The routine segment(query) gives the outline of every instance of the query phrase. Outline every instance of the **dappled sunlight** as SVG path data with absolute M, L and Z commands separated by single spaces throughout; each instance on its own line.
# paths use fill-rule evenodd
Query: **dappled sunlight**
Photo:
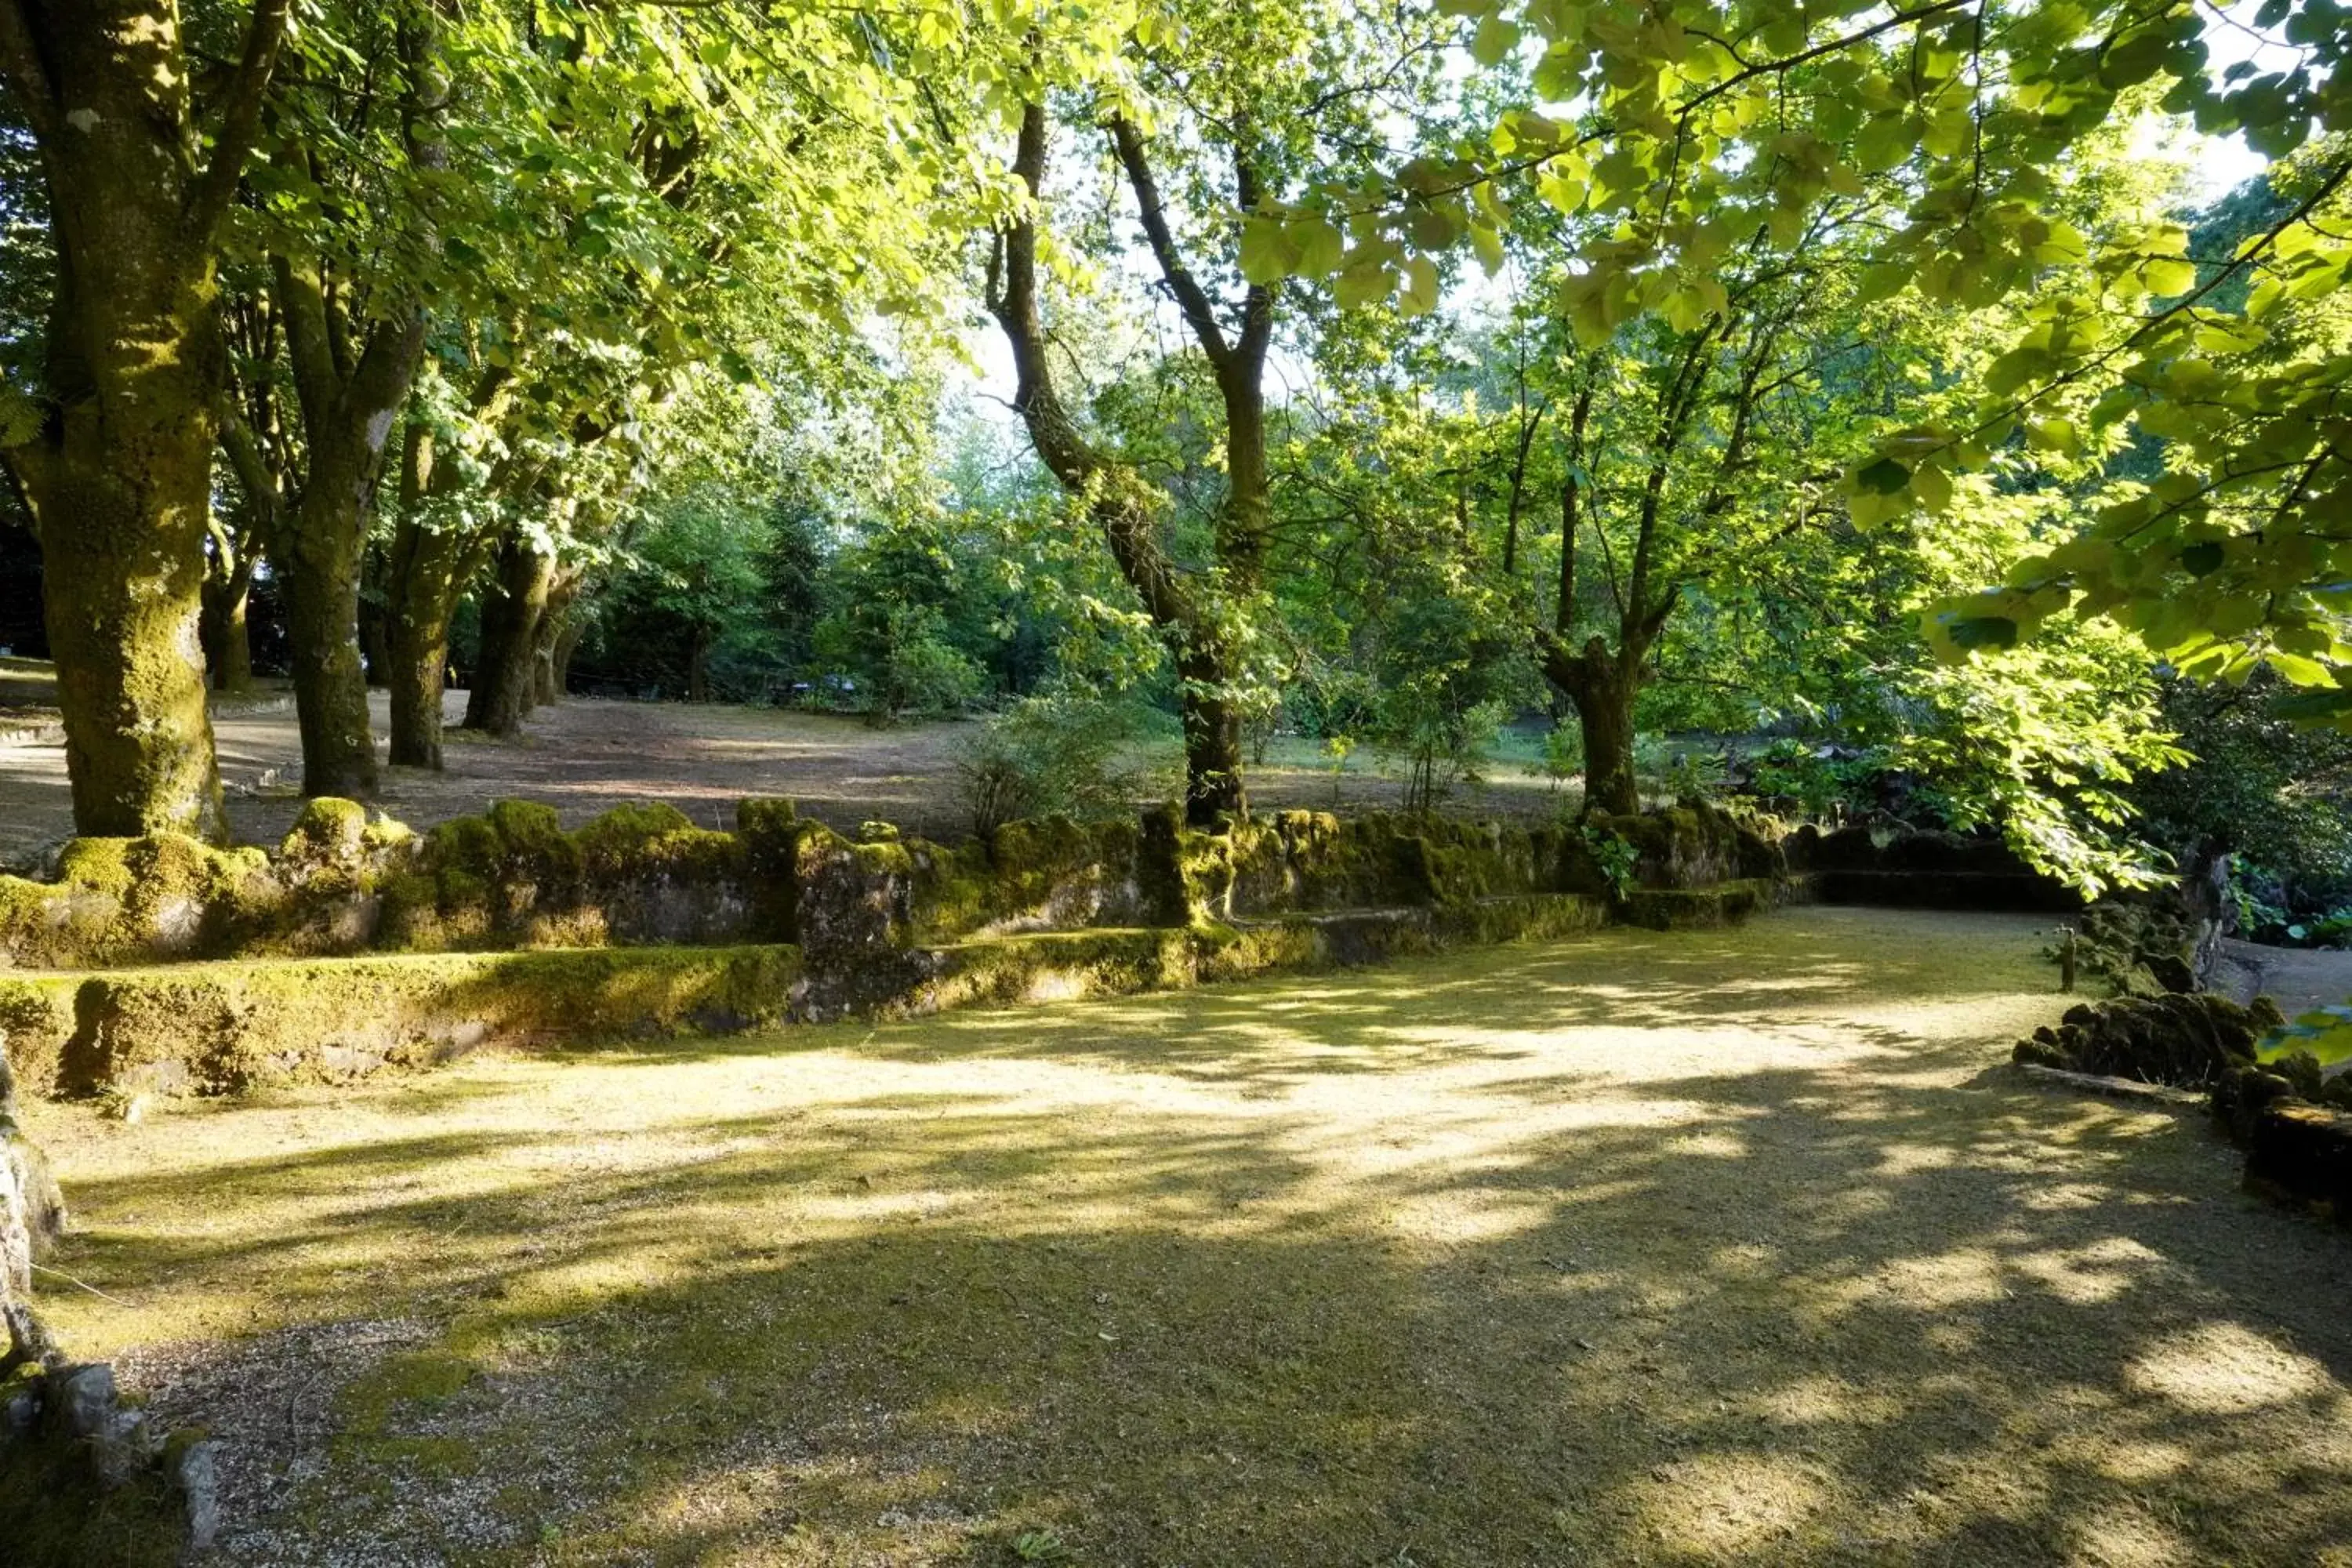
M 2325 1369 L 2309 1358 L 2285 1350 L 2234 1323 L 2210 1323 L 2167 1338 L 2137 1356 L 2126 1369 L 2126 1385 L 2135 1392 L 2154 1394 L 2189 1411 L 2209 1415 L 2224 1415 L 2284 1404 L 2335 1388 Z M 2330 1399 L 2340 1404 L 2341 1393 L 2335 1392 Z
M 2352 1531 L 2352 1344 L 2340 1309 L 2352 1265 L 2340 1237 L 2239 1199 L 2201 1122 L 2042 1093 L 1998 1072 L 2014 1021 L 2059 1010 L 2023 921 L 1905 916 L 1906 961 L 1857 971 L 1849 1018 L 1809 987 L 1796 1016 L 1748 1016 L 1753 990 L 1805 970 L 1853 930 L 1838 911 L 1797 911 L 1739 932 L 1517 947 L 1283 984 L 465 1062 L 432 1077 L 166 1108 L 129 1127 L 68 1106 L 37 1111 L 82 1219 L 58 1265 L 103 1292 L 48 1298 L 79 1353 L 117 1355 L 160 1405 L 224 1433 L 232 1505 L 357 1540 L 436 1540 L 436 1487 L 469 1500 L 494 1562 L 958 1563 L 1023 1531 L 1049 1531 L 1083 1561 L 2065 1561 L 2160 1486 L 2189 1553 L 2300 1562 Z M 329 1361 L 301 1473 L 274 1491 L 236 1458 L 287 1441 L 235 1401 L 299 1343 L 366 1322 L 368 1352 Z M 1633 1002 L 1595 1003 L 1583 984 L 1644 942 L 1713 973 Z

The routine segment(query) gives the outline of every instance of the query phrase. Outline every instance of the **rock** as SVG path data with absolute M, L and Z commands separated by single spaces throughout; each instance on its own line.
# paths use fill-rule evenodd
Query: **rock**
M 2251 1142 L 2256 1122 L 2263 1110 L 2274 1101 L 2297 1098 L 2295 1084 L 2288 1078 L 2266 1065 L 2251 1065 L 2227 1072 L 2213 1089 L 2212 1110 L 2232 1141 L 2243 1146 Z
M 0 1392 L 0 1441 L 10 1442 L 30 1440 L 37 1430 L 42 1409 L 37 1380 L 26 1378 L 16 1381 Z
M 0 1303 L 30 1295 L 33 1264 L 61 1232 L 66 1219 L 62 1196 L 39 1150 L 20 1132 L 13 1077 L 6 1064 L 4 1037 L 0 1037 Z
M 2067 1011 L 2057 1028 L 2044 1026 L 2015 1047 L 2012 1058 L 2020 1063 L 2196 1089 L 2215 1089 L 2230 1073 L 2254 1067 L 2257 1039 L 2283 1022 L 2274 1005 L 2261 998 L 2249 1007 L 2207 994 L 2170 994 L 2151 997 L 2121 997 L 2104 1003 L 2080 1005 Z
M 2352 1114 L 2284 1097 L 2272 1100 L 2253 1118 L 2245 1180 L 2251 1189 L 2318 1207 L 2340 1220 L 2352 1221 Z
M 216 1463 L 218 1443 L 200 1436 L 193 1441 L 176 1442 L 167 1453 L 167 1478 L 181 1497 L 184 1510 L 187 1533 L 184 1554 L 191 1557 L 210 1550 L 216 1540 L 222 1521 Z
M 121 1407 L 111 1367 L 102 1363 L 63 1366 L 49 1373 L 45 1407 L 46 1423 L 51 1434 L 83 1449 L 93 1473 L 101 1484 L 111 1489 L 126 1485 L 154 1461 L 155 1452 L 143 1416 Z

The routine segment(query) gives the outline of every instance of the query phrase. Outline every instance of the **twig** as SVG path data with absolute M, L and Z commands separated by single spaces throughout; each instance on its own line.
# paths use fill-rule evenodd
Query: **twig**
M 54 1277 L 113 1304 L 137 1310 L 136 1304 L 110 1294 L 64 1271 L 34 1262 L 31 1267 L 35 1272 Z

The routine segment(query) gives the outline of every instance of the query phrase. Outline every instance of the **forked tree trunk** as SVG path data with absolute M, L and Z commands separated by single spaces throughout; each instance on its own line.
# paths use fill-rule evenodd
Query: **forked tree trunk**
M 1036 277 L 1037 235 L 1034 219 L 1024 218 L 1003 232 L 991 268 L 989 307 L 1007 336 L 1019 378 L 1014 401 L 1041 460 L 1070 493 L 1085 496 L 1120 571 L 1138 595 L 1177 665 L 1186 763 L 1185 817 L 1190 826 L 1204 827 L 1246 813 L 1241 712 L 1232 692 L 1237 674 L 1219 629 L 1217 590 L 1189 584 L 1170 558 L 1157 533 L 1158 500 L 1132 468 L 1093 448 L 1062 406 L 1052 378 Z M 1215 521 L 1216 563 L 1236 599 L 1255 588 L 1266 513 L 1264 411 L 1260 381 L 1272 331 L 1274 297 L 1270 287 L 1252 284 L 1244 295 L 1238 334 L 1228 334 L 1210 300 L 1177 253 L 1139 128 L 1121 118 L 1110 123 L 1114 149 L 1127 171 L 1156 263 L 1216 374 L 1224 409 L 1229 491 Z M 1050 140 L 1046 110 L 1034 103 L 1024 108 L 1013 167 L 1034 198 L 1041 196 Z M 1236 195 L 1244 211 L 1257 205 L 1255 174 L 1247 155 L 1236 153 Z
M 1586 812 L 1616 815 L 1637 813 L 1641 807 L 1634 763 L 1635 707 L 1640 689 L 1642 648 L 1613 654 L 1598 636 L 1589 638 L 1581 652 L 1572 655 L 1556 644 L 1544 650 L 1543 668 L 1549 681 L 1570 700 L 1578 714 L 1584 749 L 1584 805 Z

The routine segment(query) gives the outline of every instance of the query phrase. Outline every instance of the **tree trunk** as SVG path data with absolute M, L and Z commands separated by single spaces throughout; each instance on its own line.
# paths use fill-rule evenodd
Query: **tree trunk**
M 532 660 L 532 695 L 534 707 L 552 706 L 560 699 L 555 679 L 554 646 L 561 628 L 543 616 L 534 643 Z
M 463 547 L 453 530 L 430 530 L 418 525 L 412 509 L 405 509 L 395 534 L 389 585 L 392 602 L 386 627 L 391 754 L 394 765 L 442 769 L 443 700 L 446 690 L 449 631 L 457 593 L 456 579 Z
M 365 682 L 371 689 L 387 687 L 390 660 L 388 609 L 382 591 L 383 570 L 380 552 L 372 549 L 363 553 L 358 605 L 358 631 Z
M 1621 815 L 1638 813 L 1640 803 L 1634 763 L 1634 711 L 1633 695 L 1615 683 L 1601 683 L 1570 695 L 1577 709 L 1584 748 L 1585 805 L 1588 812 Z
M 1178 660 L 1181 680 L 1180 716 L 1184 740 L 1186 765 L 1185 816 L 1188 826 L 1203 828 L 1216 826 L 1221 816 L 1240 819 L 1247 812 L 1243 771 L 1242 720 L 1238 707 L 1226 696 L 1221 661 L 1213 654 L 1187 655 Z
M 697 621 L 692 627 L 687 679 L 686 701 L 699 704 L 709 701 L 708 666 L 709 631 L 704 624 Z
M 551 651 L 551 681 L 553 695 L 549 700 L 559 700 L 568 694 L 569 668 L 574 652 L 583 634 L 584 626 L 579 616 L 568 616 L 564 619 L 561 629 L 554 640 Z
M 289 0 L 257 0 L 238 60 L 226 72 L 208 162 L 203 165 L 178 5 L 163 0 L 37 5 L 0 0 L 0 72 L 14 112 L 39 147 L 56 266 L 37 424 L 5 453 L 43 542 L 46 620 L 55 663 L 78 832 L 122 837 L 169 829 L 216 839 L 225 831 L 199 636 L 215 428 L 214 400 L 225 359 L 216 308 L 216 233 L 257 133 L 260 104 L 282 36 Z
M 1640 803 L 1634 764 L 1634 721 L 1643 649 L 1638 646 L 1627 652 L 1612 654 L 1599 636 L 1589 638 L 1580 653 L 1572 653 L 1556 639 L 1543 646 L 1542 666 L 1548 680 L 1576 707 L 1584 745 L 1584 809 L 1589 814 L 1626 815 L 1639 812 Z
M 203 587 L 202 633 L 206 666 L 213 689 L 226 692 L 240 692 L 249 689 L 253 677 L 247 616 L 252 573 L 249 557 L 242 557 L 231 567 L 208 573 Z
M 303 759 L 304 795 L 367 798 L 375 793 L 377 778 L 359 637 L 358 595 L 365 523 L 362 497 L 339 486 L 320 483 L 320 467 L 314 455 L 311 479 L 276 558 L 287 619 L 289 658 Z
M 520 540 L 509 539 L 499 552 L 498 586 L 483 604 L 482 645 L 464 727 L 499 736 L 515 735 L 533 703 L 535 658 L 540 624 L 546 609 L 554 574 L 554 560 Z
M 139 377 L 155 398 L 128 410 L 86 450 L 51 456 L 25 488 L 39 526 L 43 548 L 45 618 L 57 673 L 77 832 L 86 836 L 129 837 L 166 830 L 217 840 L 226 829 L 208 713 L 200 637 L 204 515 L 209 500 L 211 429 L 203 396 L 178 402 L 179 429 L 162 428 L 174 410 L 150 379 Z M 117 467 L 110 453 L 127 442 L 142 460 Z M 144 440 L 121 426 L 145 425 Z

